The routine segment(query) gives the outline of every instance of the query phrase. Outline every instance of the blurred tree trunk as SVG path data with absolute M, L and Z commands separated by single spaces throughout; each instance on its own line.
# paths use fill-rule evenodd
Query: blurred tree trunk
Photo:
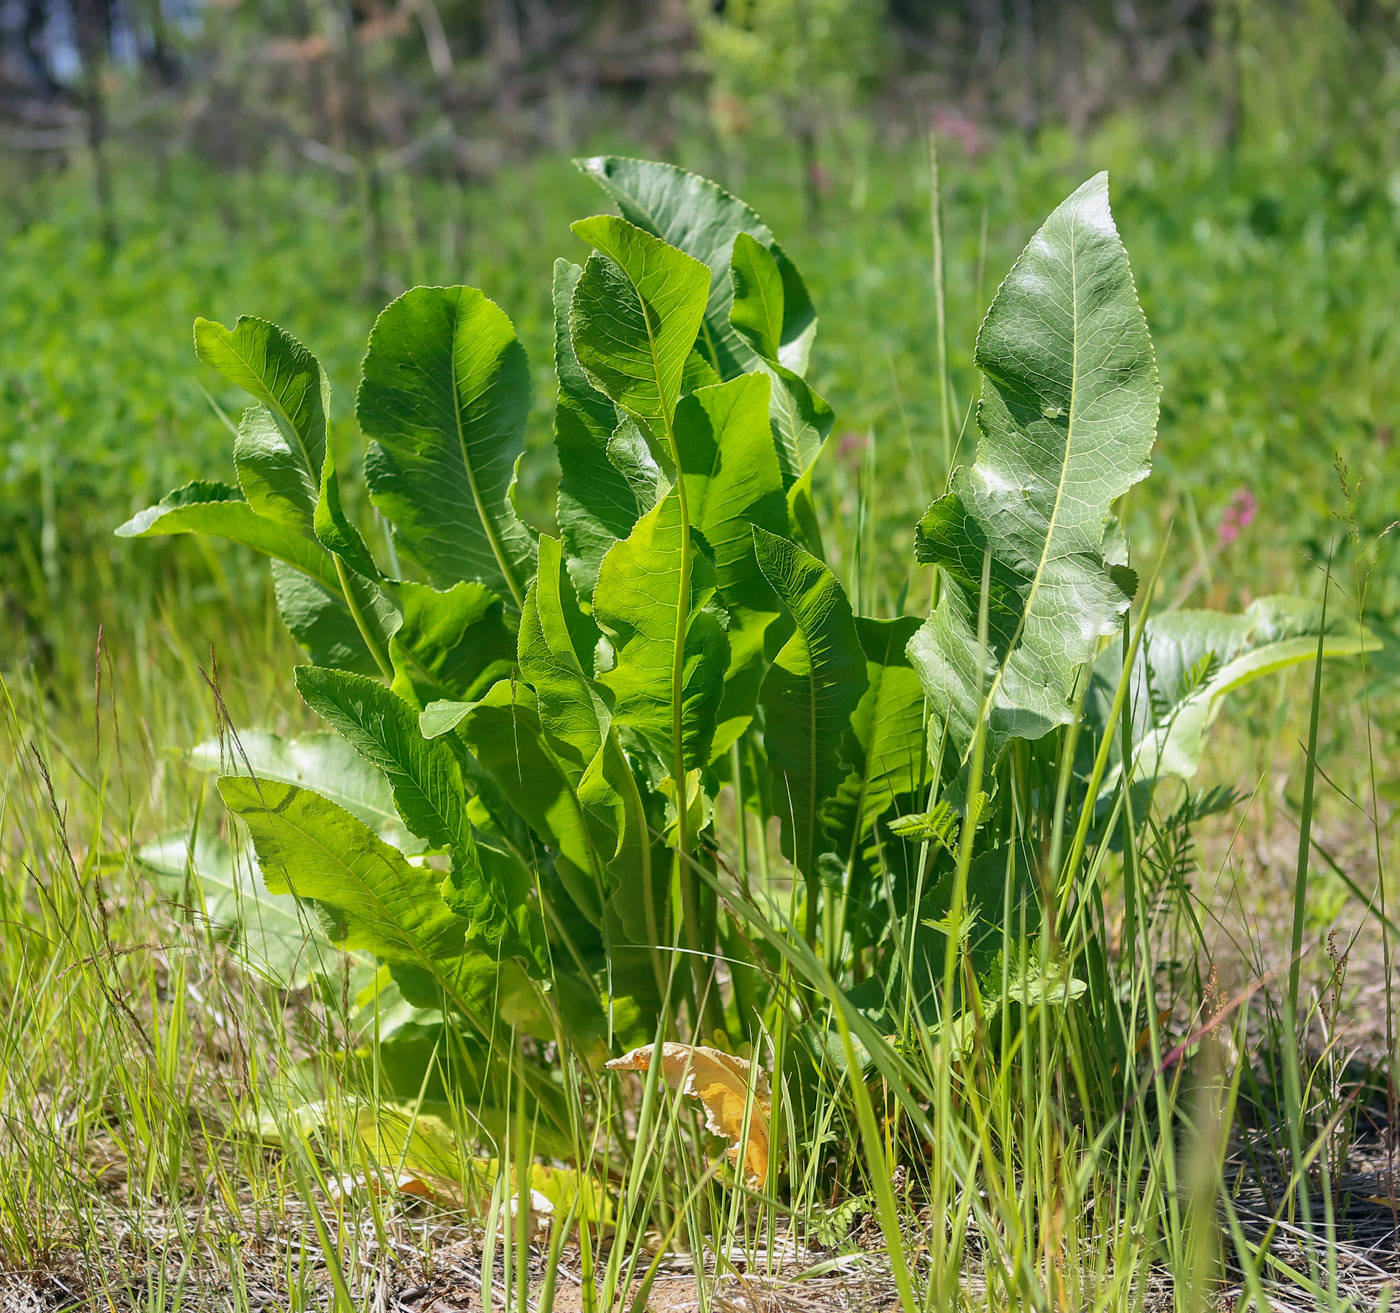
M 323 60 L 309 57 L 305 66 L 305 83 L 312 135 L 319 140 L 331 145 L 333 136 L 331 117 L 328 109 Z M 292 13 L 294 30 L 299 38 L 310 40 L 316 33 L 316 23 L 306 0 L 293 0 Z
M 1017 55 L 1020 68 L 1021 93 L 1022 97 L 1019 110 L 1020 127 L 1027 139 L 1033 138 L 1038 128 L 1040 111 L 1037 87 L 1037 65 L 1036 36 L 1032 0 L 1015 0 L 1014 7 L 1017 35 Z
M 1004 27 L 1003 0 L 974 0 L 973 6 L 976 16 L 977 37 L 974 66 L 978 74 L 985 77 L 996 66 L 1001 54 Z
M 1233 153 L 1238 147 L 1243 132 L 1243 56 L 1245 0 L 1226 0 L 1216 8 L 1214 20 L 1214 39 L 1224 84 L 1221 99 L 1221 131 L 1225 148 Z
M 1114 0 L 1114 14 L 1116 23 L 1123 42 L 1126 59 L 1131 77 L 1136 84 L 1140 79 L 1142 72 L 1142 53 L 1141 26 L 1135 4 L 1132 0 Z
M 489 13 L 490 46 L 493 69 L 497 87 L 497 110 L 503 117 L 511 115 L 517 107 L 516 76 L 521 64 L 522 52 L 519 21 L 513 0 L 490 0 Z
M 805 118 L 795 128 L 802 171 L 808 223 L 815 230 L 820 230 L 822 223 L 822 197 L 820 156 L 816 130 L 810 118 Z
M 150 33 L 150 43 L 145 53 L 145 62 L 155 75 L 161 85 L 170 86 L 177 82 L 180 76 L 180 67 L 172 49 L 164 13 L 162 0 L 145 0 L 144 9 Z
M 103 0 L 72 0 L 75 33 L 81 68 L 83 110 L 85 115 L 86 140 L 93 170 L 94 189 L 103 245 L 109 256 L 116 250 L 118 240 L 110 173 L 106 149 L 107 117 L 102 81 L 106 50 L 110 34 L 110 10 Z
M 45 99 L 53 98 L 59 88 L 50 63 L 47 39 L 48 8 L 45 0 L 24 0 L 21 22 L 19 26 L 19 41 L 23 59 Z
M 375 137 L 369 85 L 363 69 L 360 30 L 368 16 L 366 0 L 351 0 L 340 13 L 343 38 L 343 78 L 342 109 L 348 146 L 357 163 L 365 223 L 365 254 L 364 293 L 367 301 L 374 303 L 383 291 L 385 267 L 385 237 L 383 179 L 375 157 Z

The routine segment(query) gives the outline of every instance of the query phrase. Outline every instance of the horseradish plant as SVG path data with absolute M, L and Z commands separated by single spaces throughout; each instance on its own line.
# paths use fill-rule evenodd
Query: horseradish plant
M 225 755 L 221 795 L 249 832 L 268 897 L 239 933 L 266 970 L 294 978 L 304 945 L 265 926 L 297 927 L 298 902 L 314 907 L 325 943 L 374 959 L 411 1006 L 443 1011 L 483 1056 L 503 1027 L 567 1042 L 589 1060 L 658 1037 L 755 1036 L 793 1006 L 770 932 L 789 925 L 870 1017 L 903 1002 L 937 1017 L 950 933 L 984 972 L 1009 925 L 1017 938 L 1082 903 L 1089 856 L 1118 841 L 1130 782 L 1192 776 L 1220 697 L 1254 675 L 1315 654 L 1312 608 L 1268 600 L 1241 617 L 1169 614 L 1119 642 L 1138 579 L 1106 531 L 1114 502 L 1147 475 L 1159 404 L 1154 354 L 1100 174 L 1053 212 L 1002 284 L 978 337 L 980 443 L 918 524 L 917 559 L 938 571 L 928 616 L 859 617 L 825 559 L 810 486 L 833 414 L 806 378 L 818 320 L 802 276 L 755 212 L 710 182 L 668 165 L 599 157 L 582 165 L 622 211 L 576 222 L 587 260 L 554 267 L 558 536 L 531 527 L 512 496 L 530 396 L 527 358 L 505 313 L 475 288 L 415 287 L 384 309 L 370 336 L 356 402 L 368 494 L 393 535 L 376 551 L 342 512 L 328 420 L 330 385 L 317 360 L 286 331 L 259 319 L 195 324 L 198 357 L 252 394 L 234 445 L 237 485 L 195 481 L 134 517 L 120 534 L 216 533 L 269 555 L 282 616 L 311 661 L 295 670 L 296 689 L 335 733 L 293 741 L 246 734 Z M 202 876 L 214 918 L 234 923 L 228 857 L 212 838 L 165 863 Z M 1094 978 L 1111 969 L 1092 935 L 1065 969 Z M 768 820 L 778 818 L 782 860 L 767 851 Z M 1083 1004 L 1111 1011 L 1111 990 L 1092 989 Z

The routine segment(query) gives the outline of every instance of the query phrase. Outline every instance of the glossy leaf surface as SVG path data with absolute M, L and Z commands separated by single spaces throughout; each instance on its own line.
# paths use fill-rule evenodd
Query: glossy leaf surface
M 373 501 L 394 525 L 396 537 L 441 588 L 462 580 L 483 582 L 519 607 L 533 569 L 534 547 L 530 532 L 519 519 L 508 495 L 516 461 L 523 450 L 524 425 L 530 402 L 529 366 L 509 318 L 479 291 L 468 287 L 421 288 L 407 292 L 384 310 L 372 330 L 356 407 L 361 428 L 373 441 L 364 472 Z
M 307 789 L 279 782 L 226 777 L 218 783 L 226 805 L 246 823 L 269 891 L 314 900 L 326 914 L 326 933 L 339 947 L 370 951 L 387 963 L 408 1002 L 424 1007 L 448 1005 L 475 1014 L 496 991 L 497 961 L 467 947 L 468 921 L 451 911 L 438 893 L 441 876 L 427 868 L 414 865 L 351 814 Z
M 793 620 L 796 630 L 778 654 L 763 683 L 760 698 L 764 716 L 764 740 L 773 781 L 773 806 L 782 820 L 784 852 L 805 875 L 816 871 L 816 857 L 824 850 L 819 809 L 839 788 L 846 774 L 840 745 L 867 685 L 866 660 L 848 600 L 828 568 L 793 543 L 756 527 L 753 532 L 759 565 Z
M 330 385 L 318 361 L 294 336 L 265 320 L 241 316 L 232 330 L 203 318 L 195 321 L 195 345 L 200 360 L 249 393 L 257 404 L 246 411 L 238 429 L 234 456 L 240 485 L 247 500 L 259 514 L 310 534 L 327 449 Z
M 1096 655 L 1099 640 L 1116 632 L 1136 586 L 1130 571 L 1107 564 L 1102 547 L 1111 503 L 1147 474 L 1157 415 L 1157 375 L 1150 341 L 1127 259 L 1110 215 L 1106 174 L 1085 183 L 1050 216 L 1003 282 L 979 334 L 975 359 L 985 378 L 977 419 L 981 434 L 975 463 L 955 470 L 950 493 L 933 504 L 918 525 L 917 556 L 942 570 L 943 598 L 910 650 L 930 698 L 936 734 L 946 716 L 951 749 L 964 760 L 985 705 L 991 754 L 1012 737 L 1035 739 L 1071 719 L 1071 692 L 1078 669 Z M 979 652 L 976 627 L 985 561 L 989 564 L 988 651 Z
M 710 278 L 709 272 L 700 262 L 620 218 L 602 215 L 576 222 L 572 230 L 599 252 L 589 259 L 575 288 L 569 320 L 576 358 L 596 388 L 632 414 L 662 429 L 668 428 L 681 392 L 684 373 L 704 313 Z

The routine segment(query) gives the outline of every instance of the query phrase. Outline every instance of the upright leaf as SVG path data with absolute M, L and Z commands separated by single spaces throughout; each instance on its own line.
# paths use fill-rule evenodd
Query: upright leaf
M 572 230 L 600 252 L 589 259 L 574 293 L 570 318 L 572 338 L 578 362 L 599 389 L 620 406 L 653 426 L 659 440 L 669 428 L 681 390 L 684 371 L 704 312 L 711 274 L 701 263 L 632 224 L 610 215 L 576 221 Z
M 628 414 L 619 424 L 607 444 L 607 460 L 631 490 L 638 518 L 655 507 L 672 485 L 672 480 L 658 462 L 639 422 Z
M 869 844 L 877 821 L 899 800 L 926 785 L 926 766 L 923 688 L 905 650 L 920 622 L 909 616 L 885 620 L 858 617 L 855 622 L 866 660 L 867 686 L 853 714 L 843 748 L 851 769 L 823 810 L 823 823 L 839 857 L 851 868 Z
M 518 658 L 521 674 L 534 690 L 541 727 L 550 746 L 562 766 L 571 773 L 575 786 L 601 747 L 610 721 L 609 711 L 592 684 L 593 654 L 600 634 L 595 623 L 581 612 L 563 567 L 559 541 L 542 534 L 539 545 L 539 567 L 522 612 Z
M 429 868 L 413 865 L 355 817 L 312 791 L 280 782 L 227 776 L 218 783 L 226 805 L 247 824 L 269 892 L 313 900 L 324 911 L 327 935 L 342 948 L 372 952 L 387 964 L 409 1003 L 423 1007 L 449 1005 L 470 1015 L 481 1015 L 498 990 L 498 960 L 467 947 L 468 921 L 452 912 L 439 894 L 440 875 Z
M 1053 213 L 1022 254 L 996 296 L 977 340 L 976 359 L 986 379 L 977 417 L 981 435 L 975 464 L 955 470 L 950 492 L 932 505 L 918 526 L 917 557 L 940 567 L 944 585 L 937 610 L 913 641 L 909 651 L 929 695 L 935 733 L 947 719 L 951 748 L 965 760 L 985 706 L 989 750 L 994 754 L 1011 737 L 1035 739 L 1069 719 L 1076 672 L 1095 655 L 1099 639 L 1116 632 L 1136 584 L 1129 570 L 1107 564 L 1102 545 L 1111 503 L 1147 474 L 1157 414 L 1157 377 L 1150 341 L 1125 252 L 1110 215 L 1106 174 L 1085 183 Z M 984 560 L 989 563 L 988 649 L 980 653 L 976 633 Z
M 597 677 L 613 694 L 615 720 L 645 739 L 665 769 L 674 774 L 678 734 L 686 771 L 708 764 L 729 658 L 729 644 L 720 617 L 707 606 L 715 591 L 715 565 L 694 540 L 688 544 L 690 556 L 688 589 L 682 571 L 684 534 L 679 493 L 674 489 L 604 558 L 594 599 L 594 616 L 613 644 L 616 664 Z
M 781 274 L 786 310 L 781 348 L 783 365 L 799 373 L 804 373 L 816 324 L 815 312 L 801 276 L 753 209 L 711 181 L 673 165 L 618 157 L 601 156 L 577 161 L 578 167 L 612 197 L 626 220 L 706 264 L 712 274 L 700 348 L 723 381 L 753 368 L 753 353 L 731 324 L 732 289 L 728 274 L 736 239 L 743 232 L 771 254 Z
M 384 309 L 371 332 L 356 409 L 362 430 L 374 440 L 364 468 L 372 499 L 394 525 L 396 537 L 441 588 L 462 580 L 483 582 L 520 606 L 533 569 L 534 545 L 530 532 L 519 519 L 509 497 L 515 462 L 521 453 L 530 393 L 528 362 L 508 317 L 479 291 L 464 287 L 417 287 Z
M 778 533 L 785 523 L 781 476 L 767 423 L 769 380 L 762 374 L 748 374 L 727 383 L 704 388 L 682 399 L 675 417 L 675 430 L 692 526 L 702 534 L 714 554 L 716 583 L 728 604 L 776 611 L 774 590 L 758 566 L 751 529 L 755 523 Z
M 420 708 L 435 700 L 474 700 L 511 671 L 517 640 L 505 623 L 501 597 L 479 583 L 460 582 L 441 592 L 421 584 L 407 583 L 399 585 L 404 620 L 390 642 L 389 651 L 395 674 L 392 686 L 396 694 Z
M 788 525 L 783 484 L 768 424 L 769 379 L 758 373 L 696 391 L 682 400 L 675 416 L 675 432 L 692 522 L 714 553 L 716 584 L 727 608 L 730 655 L 724 699 L 712 752 L 721 753 L 743 732 L 752 717 L 763 673 L 765 633 L 781 609 L 771 585 L 760 570 L 754 552 L 752 525 L 783 535 Z
M 759 701 L 764 713 L 764 740 L 773 780 L 773 802 L 783 824 L 783 851 L 810 880 L 822 847 L 820 809 L 839 787 L 846 773 L 839 745 L 867 686 L 866 659 L 848 600 L 830 569 L 793 543 L 756 527 L 753 532 L 758 563 L 795 623 L 795 631 L 778 654 L 763 683 Z
M 559 387 L 554 423 L 555 445 L 561 470 L 556 515 L 574 583 L 585 600 L 591 597 L 601 559 L 613 542 L 627 535 L 641 512 L 631 482 L 608 460 L 608 446 L 622 418 L 613 402 L 591 385 L 574 352 L 568 314 L 583 269 L 560 258 L 554 268 L 555 364 Z
M 772 425 L 791 508 L 790 526 L 813 550 L 820 551 L 820 538 L 810 500 L 810 470 L 833 424 L 832 411 L 803 380 L 818 322 L 811 299 L 800 274 L 760 218 L 750 207 L 708 180 L 671 165 L 614 157 L 593 157 L 577 164 L 615 200 L 626 220 L 704 263 L 713 275 L 697 349 L 722 381 L 756 369 L 769 374 L 773 384 L 770 400 Z M 765 312 L 771 328 L 767 345 L 777 347 L 771 356 L 756 348 L 751 334 L 756 282 L 761 276 L 771 304 L 780 287 L 782 308 Z M 740 323 L 733 322 L 736 305 Z
M 521 673 L 534 690 L 541 729 L 553 755 L 575 793 L 594 854 L 605 869 L 617 911 L 633 942 L 655 944 L 660 933 L 655 909 L 663 903 L 664 890 L 654 887 L 648 826 L 639 786 L 611 728 L 611 713 L 594 682 L 593 655 L 600 636 L 597 626 L 580 612 L 562 562 L 559 543 L 543 534 L 540 540 L 539 570 L 522 615 L 519 662 Z M 646 912 L 648 899 L 652 905 L 650 920 Z
M 781 273 L 770 251 L 749 234 L 740 232 L 735 238 L 730 269 L 733 293 L 730 321 L 736 331 L 746 340 L 757 355 L 765 359 L 776 360 L 783 339 L 785 300 Z
M 595 850 L 587 816 L 568 773 L 548 746 L 533 689 L 518 680 L 503 680 L 461 714 L 455 728 L 515 811 L 524 819 L 542 843 L 557 851 L 555 866 L 571 897 L 589 922 L 599 925 L 607 890 L 600 857 Z
M 195 349 L 200 360 L 249 393 L 258 404 L 246 411 L 238 430 L 234 453 L 239 483 L 249 503 L 261 515 L 310 533 L 326 454 L 330 396 L 329 382 L 319 362 L 295 337 L 261 318 L 239 317 L 232 330 L 200 317 L 195 324 Z

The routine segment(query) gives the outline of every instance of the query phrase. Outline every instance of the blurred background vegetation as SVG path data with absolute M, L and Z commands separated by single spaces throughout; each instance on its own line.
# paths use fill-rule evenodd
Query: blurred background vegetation
M 1171 523 L 1164 601 L 1235 607 L 1266 591 L 1319 591 L 1316 563 L 1344 530 L 1367 548 L 1396 517 L 1397 275 L 1400 198 L 1400 10 L 1393 0 L 8 0 L 0 0 L 0 578 L 4 609 L 0 663 L 37 674 L 53 698 L 91 688 L 93 641 L 141 640 L 165 609 L 180 640 L 206 647 L 244 615 L 271 636 L 265 574 L 250 560 L 182 539 L 132 545 L 109 531 L 181 480 L 230 475 L 226 418 L 238 400 L 192 357 L 191 320 L 257 314 L 284 324 L 324 359 L 336 388 L 337 446 L 347 464 L 359 458 L 351 404 L 361 347 L 377 309 L 415 282 L 477 284 L 517 321 L 538 382 L 524 498 L 537 524 L 548 528 L 552 402 L 548 270 L 556 254 L 582 255 L 567 222 L 598 204 L 569 158 L 602 150 L 666 158 L 715 177 L 756 205 L 805 271 L 823 318 L 813 376 L 839 416 L 822 478 L 831 511 L 851 522 L 864 505 L 864 554 L 853 531 L 835 564 L 871 607 L 893 603 L 909 559 L 914 518 L 945 480 L 949 452 L 970 450 L 973 334 L 998 278 L 1041 216 L 1086 175 L 1106 167 L 1160 358 L 1164 405 L 1155 477 L 1128 508 L 1138 552 L 1151 553 Z M 941 381 L 932 214 L 941 213 L 949 350 L 946 394 Z M 1384 567 L 1372 577 L 1365 605 L 1383 624 L 1400 603 L 1400 575 Z

